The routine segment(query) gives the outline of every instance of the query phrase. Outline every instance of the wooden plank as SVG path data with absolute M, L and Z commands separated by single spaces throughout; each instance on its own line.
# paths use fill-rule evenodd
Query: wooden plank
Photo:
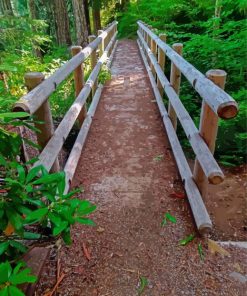
M 165 69 L 165 54 L 158 46 L 158 62 L 160 66 L 164 73 Z M 157 77 L 157 85 L 160 92 L 161 96 L 163 96 L 164 92 L 162 85 L 161 85 L 159 80 Z M 162 41 L 167 42 L 167 38 L 166 34 L 160 34 L 159 36 Z
M 38 280 L 37 282 L 32 284 L 33 283 L 22 285 L 22 289 L 26 296 L 33 296 L 40 277 L 46 260 L 50 252 L 51 251 L 47 248 L 43 247 L 34 247 L 25 254 L 23 258 L 27 265 L 27 267 L 31 268 L 31 272 L 32 274 L 37 276 Z
M 100 84 L 94 96 L 86 117 L 84 122 L 77 137 L 65 166 L 64 170 L 66 175 L 66 186 L 64 194 L 66 194 L 69 190 L 70 186 L 80 158 L 82 150 L 84 146 L 94 115 L 101 95 L 103 86 L 101 85 Z
M 75 92 L 75 96 L 77 97 L 81 91 L 83 87 L 84 83 L 84 69 L 83 64 L 80 64 L 74 71 L 74 76 Z M 78 121 L 80 126 L 81 126 L 85 118 L 87 113 L 87 109 L 86 104 L 84 104 L 80 113 L 78 116 Z M 72 46 L 71 48 L 71 52 L 73 56 L 74 56 L 82 51 L 82 47 L 80 46 Z M 91 55 L 92 56 L 93 52 Z
M 195 89 L 211 108 L 220 118 L 232 118 L 236 116 L 238 112 L 238 105 L 235 100 L 206 77 L 192 65 L 188 62 L 182 57 L 178 54 L 169 46 L 165 43 L 156 35 L 148 28 L 139 21 L 137 22 L 139 26 L 147 33 L 149 37 L 156 41 L 157 45 L 163 50 L 170 59 L 180 70 L 187 79 Z
M 179 95 L 180 86 L 181 80 L 181 72 L 176 66 L 174 63 L 171 63 L 170 82 L 176 93 Z M 169 100 L 168 113 L 172 123 L 175 130 L 177 129 L 177 118 L 176 113 L 170 101 Z M 183 55 L 182 54 L 183 45 L 180 43 L 177 43 L 173 44 L 173 48 L 179 55 Z
M 163 121 L 166 130 L 172 149 L 178 168 L 180 175 L 184 185 L 190 205 L 195 221 L 198 231 L 202 234 L 208 233 L 212 228 L 212 223 L 209 216 L 198 189 L 195 183 L 189 166 L 182 149 L 171 121 L 169 117 L 165 107 L 151 70 L 148 64 L 144 54 L 143 50 L 140 45 L 139 40 L 138 43 L 143 60 L 147 70 L 154 93 Z
M 39 143 L 40 149 L 38 150 L 42 151 L 54 133 L 54 127 L 52 115 L 48 98 L 46 98 L 46 99 L 43 103 L 37 110 L 34 114 L 36 119 L 34 122 L 35 127 L 41 132 L 36 132 L 37 139 L 38 145 Z M 25 74 L 24 79 L 25 80 L 25 84 L 29 91 L 31 91 L 34 89 L 43 82 L 45 78 L 44 74 L 43 74 L 39 72 L 30 72 Z M 51 171 L 54 172 L 58 172 L 60 169 L 58 158 L 57 157 L 52 165 Z
M 199 132 L 189 114 L 183 105 L 181 101 L 160 67 L 156 59 L 149 48 L 145 42 L 143 47 L 148 54 L 150 60 L 154 67 L 161 84 L 173 107 L 191 145 L 202 168 L 210 183 L 214 184 L 218 184 L 223 181 L 224 175 L 208 147 L 201 136 L 200 136 Z M 144 41 L 140 33 L 138 31 L 138 35 L 141 40 Z
M 72 58 L 60 68 L 52 75 L 45 80 L 43 82 L 30 92 L 22 97 L 14 106 L 13 111 L 24 111 L 33 114 L 43 104 L 46 99 L 51 93 L 55 91 L 59 84 L 63 81 L 81 64 L 87 59 L 98 46 L 106 37 L 109 33 L 114 27 L 117 22 L 115 22 L 105 31 L 101 33 L 95 40 L 82 50 L 82 51 Z
M 49 172 L 51 166 L 61 149 L 80 112 L 88 97 L 91 91 L 92 87 L 96 80 L 102 66 L 107 60 L 108 55 L 108 51 L 113 42 L 114 44 L 116 37 L 116 33 L 113 38 L 109 44 L 101 57 L 97 63 L 94 69 L 91 73 L 85 85 L 79 94 L 75 101 L 67 112 L 57 128 L 53 136 L 48 143 L 40 155 L 38 161 L 33 165 L 35 166 L 43 164 Z

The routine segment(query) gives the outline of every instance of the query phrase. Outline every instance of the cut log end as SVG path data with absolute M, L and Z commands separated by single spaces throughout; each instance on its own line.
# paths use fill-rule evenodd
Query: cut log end
M 208 180 L 210 184 L 216 185 L 222 183 L 224 180 L 224 174 L 221 172 L 213 172 L 208 176 Z
M 203 223 L 205 224 L 201 224 L 198 228 L 198 230 L 201 236 L 207 236 L 210 232 L 211 234 L 212 228 L 212 224 L 210 223 Z
M 29 108 L 30 107 L 26 105 L 25 102 L 18 101 L 13 107 L 12 110 L 14 112 L 25 112 L 31 114 L 31 112 Z
M 239 108 L 237 103 L 234 101 L 230 102 L 224 103 L 220 105 L 217 111 L 219 117 L 223 119 L 230 119 L 235 117 L 238 113 Z

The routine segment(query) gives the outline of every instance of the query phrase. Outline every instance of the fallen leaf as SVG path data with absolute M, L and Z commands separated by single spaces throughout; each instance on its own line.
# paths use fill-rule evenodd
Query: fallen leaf
M 8 222 L 8 224 L 5 230 L 4 229 L 4 234 L 7 236 L 9 236 L 13 234 L 15 229 L 14 228 L 10 222 Z
M 185 246 L 186 245 L 190 242 L 193 241 L 194 237 L 195 239 L 195 235 L 193 234 L 191 234 L 189 235 L 183 239 L 179 241 L 179 243 L 181 246 Z
M 91 260 L 91 256 L 89 251 L 84 243 L 82 244 L 83 250 L 83 252 L 88 261 L 90 261 Z
M 208 239 L 208 247 L 209 251 L 213 254 L 218 253 L 222 255 L 222 256 L 226 256 L 230 257 L 230 253 L 227 251 L 214 241 L 210 239 Z
M 177 222 L 176 218 L 169 213 L 165 213 L 165 218 L 171 222 L 175 224 Z
M 100 233 L 102 233 L 106 230 L 104 228 L 100 227 L 98 227 L 96 231 Z
M 187 196 L 182 192 L 174 192 L 170 194 L 170 197 L 182 199 L 183 199 Z

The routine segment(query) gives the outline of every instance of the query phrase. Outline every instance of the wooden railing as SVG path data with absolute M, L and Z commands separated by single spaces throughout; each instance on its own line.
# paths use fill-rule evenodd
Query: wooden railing
M 184 185 L 197 227 L 200 233 L 206 233 L 211 230 L 212 224 L 202 198 L 206 198 L 208 183 L 215 184 L 221 183 L 224 179 L 223 173 L 213 156 L 218 127 L 218 117 L 225 119 L 229 119 L 235 117 L 238 112 L 238 106 L 234 99 L 223 90 L 225 84 L 226 74 L 224 70 L 210 70 L 204 75 L 182 57 L 182 51 L 183 45 L 180 43 L 173 44 L 172 49 L 166 42 L 166 35 L 162 34 L 158 37 L 152 30 L 152 28 L 141 21 L 138 21 L 138 43 L 143 60 L 147 70 L 164 124 L 182 180 Z M 179 93 L 181 78 L 182 73 L 202 98 L 202 105 L 199 131 L 179 97 Z M 181 146 L 176 133 L 177 119 L 178 118 L 196 156 L 193 174 L 189 166 Z M 171 60 L 170 82 L 164 74 L 166 56 Z M 168 112 L 166 109 L 163 100 L 163 91 L 169 99 Z
M 113 21 L 104 31 L 98 31 L 98 37 L 92 36 L 89 37 L 90 44 L 83 49 L 79 46 L 73 46 L 71 50 L 73 57 L 52 75 L 45 80 L 42 73 L 31 72 L 25 75 L 26 86 L 30 92 L 23 96 L 14 106 L 14 111 L 24 111 L 35 116 L 36 121 L 40 121 L 44 123 L 35 123 L 36 127 L 41 131 L 37 135 L 37 141 L 41 148 L 39 159 L 33 166 L 44 165 L 47 170 L 55 172 L 60 170 L 58 159 L 58 155 L 76 120 L 78 120 L 81 128 L 64 168 L 67 181 L 66 192 L 68 192 L 70 184 L 76 169 L 81 152 L 83 146 L 95 112 L 102 90 L 102 85 L 98 85 L 98 78 L 102 65 L 107 62 L 110 63 L 116 48 L 117 22 Z M 66 79 L 74 71 L 75 96 L 75 100 L 56 129 L 55 131 L 49 103 L 49 96 L 57 89 L 58 85 Z M 83 62 L 91 56 L 91 72 L 85 84 L 84 79 Z M 86 102 L 91 92 L 93 98 L 89 110 L 86 109 Z

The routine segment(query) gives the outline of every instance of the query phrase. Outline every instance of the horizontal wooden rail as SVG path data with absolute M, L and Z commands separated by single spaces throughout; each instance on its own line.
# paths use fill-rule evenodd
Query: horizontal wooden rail
M 210 183 L 214 184 L 218 184 L 222 182 L 224 178 L 224 175 L 208 147 L 204 141 L 194 123 L 189 114 L 183 105 L 177 94 L 166 77 L 157 60 L 150 49 L 147 45 L 145 41 L 140 32 L 138 32 L 138 36 L 140 40 L 143 47 L 148 55 L 150 61 L 154 68 L 161 85 L 164 89 L 166 94 L 170 101 L 174 110 L 176 110 L 176 113 L 191 145 L 202 168 Z
M 90 75 L 82 90 L 79 94 L 75 101 L 67 112 L 57 128 L 54 133 L 54 134 L 45 147 L 41 153 L 38 160 L 34 166 L 40 165 L 44 165 L 48 172 L 51 168 L 63 145 L 78 116 L 89 95 L 96 80 L 101 69 L 103 63 L 107 61 L 108 57 L 108 53 L 113 46 L 116 40 L 117 32 L 116 32 L 107 46 L 104 52 L 97 63 Z
M 238 105 L 233 98 L 206 77 L 192 65 L 177 53 L 168 45 L 164 42 L 156 35 L 146 26 L 140 21 L 138 21 L 139 28 L 144 32 L 154 41 L 155 41 L 158 47 L 163 50 L 163 51 L 183 74 L 195 89 L 211 108 L 219 117 L 225 119 L 232 118 L 236 116 L 238 112 Z
M 115 21 L 104 31 L 92 42 L 80 52 L 72 58 L 60 68 L 52 75 L 45 80 L 35 88 L 27 94 L 22 97 L 14 106 L 13 111 L 24 111 L 30 114 L 34 114 L 42 104 L 46 101 L 50 94 L 54 92 L 60 83 L 64 81 L 78 66 L 82 64 L 105 39 L 113 29 L 115 32 L 115 29 L 117 22 Z
M 138 43 L 143 60 L 147 70 L 154 93 L 165 128 L 171 145 L 178 168 L 180 174 L 187 194 L 188 198 L 198 231 L 202 234 L 206 233 L 210 231 L 212 227 L 212 223 L 209 216 L 199 191 L 193 179 L 192 173 L 188 163 L 186 159 L 173 126 L 163 102 L 161 95 L 155 80 L 151 69 L 149 66 L 142 47 L 138 40 Z
M 66 176 L 66 186 L 64 194 L 68 192 L 71 185 L 72 180 L 77 167 L 78 162 L 80 158 L 82 150 L 84 146 L 93 118 L 101 95 L 103 86 L 99 85 L 96 91 L 86 117 L 83 123 L 79 133 L 71 151 L 68 159 L 64 168 L 64 169 Z

